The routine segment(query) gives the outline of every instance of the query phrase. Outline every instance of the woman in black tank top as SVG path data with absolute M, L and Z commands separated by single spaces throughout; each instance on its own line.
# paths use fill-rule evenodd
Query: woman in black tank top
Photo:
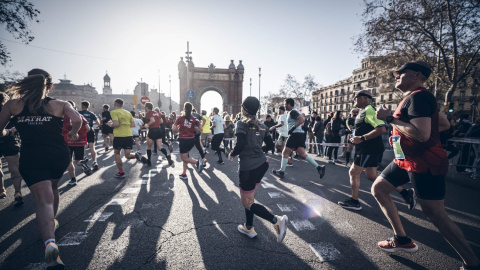
M 69 134 L 69 139 L 77 139 L 81 121 L 80 115 L 67 102 L 55 100 L 46 96 L 47 91 L 53 86 L 51 77 L 45 70 L 35 69 L 29 72 L 27 77 L 20 82 L 13 85 L 8 91 L 13 95 L 13 99 L 7 102 L 0 113 L 0 136 L 10 136 L 12 132 L 4 128 L 11 119 L 20 135 L 22 141 L 20 152 L 19 171 L 34 196 L 36 207 L 36 217 L 45 246 L 45 255 L 47 268 L 63 269 L 64 265 L 60 259 L 58 247 L 55 243 L 55 229 L 58 228 L 58 223 L 55 219 L 59 203 L 58 183 L 70 161 L 69 150 L 62 137 L 63 115 L 67 115 L 72 120 L 72 130 Z

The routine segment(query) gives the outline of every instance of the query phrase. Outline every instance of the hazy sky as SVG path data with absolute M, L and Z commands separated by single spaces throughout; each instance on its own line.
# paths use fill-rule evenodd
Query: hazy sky
M 104 74 L 108 71 L 114 93 L 131 92 L 141 78 L 152 87 L 158 88 L 160 74 L 161 91 L 169 93 L 168 76 L 172 77 L 172 98 L 178 100 L 178 74 L 177 65 L 180 57 L 185 55 L 187 41 L 189 41 L 195 67 L 207 67 L 211 62 L 218 68 L 227 68 L 231 60 L 242 60 L 245 67 L 244 97 L 248 96 L 250 89 L 249 78 L 253 79 L 252 94 L 258 96 L 258 68 L 262 67 L 261 86 L 262 95 L 271 92 L 277 92 L 287 74 L 293 74 L 301 83 L 305 75 L 312 74 L 320 84 L 327 85 L 351 75 L 352 70 L 360 67 L 361 56 L 353 51 L 353 37 L 361 32 L 362 0 L 352 0 L 244 1 L 215 1 L 99 0 L 67 1 L 63 0 L 32 1 L 41 12 L 40 17 L 41 23 L 31 25 L 35 38 L 31 45 L 69 53 L 61 53 L 3 41 L 11 53 L 13 60 L 8 67 L 0 67 L 0 71 L 6 70 L 26 72 L 32 68 L 39 67 L 48 70 L 57 82 L 66 75 L 74 84 L 92 83 L 98 92 L 102 92 Z M 13 40 L 11 35 L 1 28 L 0 37 Z

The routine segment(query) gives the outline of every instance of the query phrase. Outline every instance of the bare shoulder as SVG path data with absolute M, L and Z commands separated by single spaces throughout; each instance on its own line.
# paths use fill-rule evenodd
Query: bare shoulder
M 61 100 L 56 100 L 50 100 L 47 105 L 49 113 L 55 116 L 62 117 L 63 117 L 64 113 L 64 108 L 68 103 L 68 105 L 70 104 L 65 101 Z
M 24 107 L 24 102 L 19 99 L 13 99 L 9 100 L 5 103 L 4 108 L 8 108 L 13 116 L 21 113 Z

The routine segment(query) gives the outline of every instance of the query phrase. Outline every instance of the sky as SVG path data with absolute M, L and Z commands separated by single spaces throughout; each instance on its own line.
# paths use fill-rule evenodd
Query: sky
M 32 68 L 42 68 L 50 72 L 56 82 L 65 76 L 75 84 L 91 84 L 102 94 L 104 74 L 108 71 L 114 93 L 131 93 L 138 81 L 147 82 L 151 88 L 158 88 L 168 96 L 170 91 L 169 76 L 171 76 L 172 99 L 179 100 L 178 61 L 185 55 L 188 40 L 195 67 L 207 67 L 211 62 L 218 68 L 228 68 L 231 59 L 237 65 L 241 59 L 245 68 L 243 98 L 250 94 L 250 78 L 252 78 L 252 95 L 258 96 L 260 87 L 261 95 L 278 92 L 288 73 L 301 82 L 306 75 L 312 74 L 318 83 L 325 86 L 350 76 L 353 70 L 360 67 L 363 56 L 354 51 L 354 37 L 362 32 L 361 14 L 363 9 L 362 0 L 299 0 L 295 1 L 273 0 L 220 1 L 214 0 L 197 1 L 131 0 L 88 0 L 78 1 L 50 0 L 46 1 L 34 0 L 35 8 L 40 10 L 40 23 L 32 23 L 30 27 L 35 37 L 29 46 L 2 40 L 11 54 L 12 60 L 7 67 L 0 67 L 0 72 L 7 70 L 25 73 Z M 211 94 L 206 98 L 202 98 L 202 105 L 218 104 L 220 97 Z M 13 36 L 4 29 L 0 29 L 0 38 L 14 40 Z M 259 85 L 259 67 L 261 67 L 261 80 Z M 203 104 L 204 100 L 212 104 Z

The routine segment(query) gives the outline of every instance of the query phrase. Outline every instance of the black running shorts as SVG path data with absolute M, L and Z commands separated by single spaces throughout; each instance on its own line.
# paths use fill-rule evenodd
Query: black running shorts
M 179 143 L 180 153 L 183 154 L 187 153 L 192 149 L 195 144 L 195 139 L 193 138 L 189 139 L 181 138 L 180 138 L 178 139 Z
M 304 148 L 306 147 L 305 142 L 305 134 L 303 133 L 292 133 L 287 139 L 286 143 L 286 147 L 292 149 L 296 149 L 300 147 Z
M 133 147 L 133 137 L 131 136 L 127 137 L 114 137 L 113 144 L 113 148 L 116 149 L 132 149 Z
M 164 136 L 164 132 L 160 129 L 162 128 L 152 128 L 154 129 L 149 129 L 147 137 L 155 141 L 159 139 L 163 139 L 165 135 Z
M 113 132 L 113 128 L 107 125 L 103 125 L 102 128 L 102 134 L 105 135 L 112 134 Z
M 22 145 L 19 163 L 19 172 L 29 187 L 37 183 L 48 180 L 61 178 L 70 163 L 70 153 L 67 145 L 60 145 L 57 147 L 50 146 L 46 148 L 40 147 Z
M 242 193 L 251 193 L 255 190 L 256 186 L 262 179 L 267 171 L 268 171 L 269 165 L 268 161 L 265 161 L 263 164 L 256 168 L 251 170 L 239 171 L 239 186 L 241 190 Z
M 71 158 L 74 153 L 75 159 L 73 160 L 83 160 L 84 156 L 84 146 L 69 146 L 70 154 L 70 156 Z
M 94 143 L 95 141 L 95 133 L 91 128 L 87 133 L 87 142 L 90 143 Z
M 354 160 L 354 164 L 363 168 L 376 167 L 378 167 L 380 154 L 361 154 L 355 153 Z
M 415 190 L 415 192 L 418 198 L 426 200 L 443 200 L 445 196 L 445 175 L 432 175 L 430 171 L 423 173 L 417 173 L 409 172 L 399 167 L 392 161 L 383 171 L 381 174 L 381 176 L 394 186 L 397 187 L 402 185 L 411 181 L 412 184 Z
M 4 138 L 4 142 L 0 144 L 0 157 L 3 156 L 13 156 L 18 154 L 20 149 L 18 141 L 16 141 L 13 137 L 5 140 Z

